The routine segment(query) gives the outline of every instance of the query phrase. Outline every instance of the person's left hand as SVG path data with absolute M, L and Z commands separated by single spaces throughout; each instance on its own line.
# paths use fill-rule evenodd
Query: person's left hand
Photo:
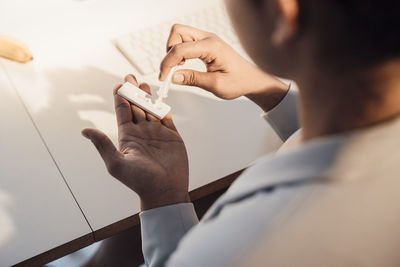
M 118 125 L 119 143 L 119 150 L 116 149 L 112 142 L 105 134 L 98 130 L 88 128 L 83 130 L 82 134 L 93 142 L 104 161 L 109 173 L 138 194 L 141 200 L 142 210 L 173 204 L 191 201 L 188 194 L 188 160 L 185 146 L 172 121 L 170 113 L 161 121 L 126 100 L 117 94 L 117 90 L 121 87 L 120 83 L 114 89 L 114 101 Z M 136 78 L 132 75 L 127 75 L 124 80 L 137 86 Z M 146 84 L 138 86 L 150 94 L 150 87 Z

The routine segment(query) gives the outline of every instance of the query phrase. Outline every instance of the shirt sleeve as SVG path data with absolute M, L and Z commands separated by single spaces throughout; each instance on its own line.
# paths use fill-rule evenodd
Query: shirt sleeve
M 175 250 L 179 242 L 189 229 L 198 223 L 198 218 L 196 214 L 192 203 L 179 203 L 181 204 L 170 205 L 145 211 L 140 213 L 142 241 L 142 246 L 146 267 L 157 267 L 164 266 L 171 253 Z
M 270 111 L 262 115 L 264 119 L 268 122 L 282 140 L 282 141 L 286 141 L 291 135 L 299 129 L 299 123 L 297 109 L 297 103 L 298 93 L 291 84 L 289 91 L 280 103 Z

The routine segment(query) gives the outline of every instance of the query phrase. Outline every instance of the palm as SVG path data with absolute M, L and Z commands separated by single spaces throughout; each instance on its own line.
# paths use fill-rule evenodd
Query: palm
M 120 152 L 123 158 L 122 168 L 116 174 L 124 177 L 117 177 L 124 181 L 131 188 L 144 194 L 149 194 L 152 187 L 147 185 L 157 183 L 159 187 L 167 188 L 172 181 L 178 177 L 183 176 L 187 176 L 188 170 L 187 156 L 184 144 L 178 133 L 174 130 L 168 128 L 161 123 L 153 122 L 145 122 L 138 125 L 132 123 L 120 126 L 119 130 L 120 136 L 119 140 L 120 146 Z M 140 178 L 140 182 L 136 178 Z
M 92 140 L 103 159 L 110 174 L 126 185 L 140 196 L 142 204 L 145 209 L 167 204 L 188 201 L 188 162 L 186 150 L 183 142 L 172 121 L 170 113 L 161 121 L 124 99 L 117 94 L 118 86 L 114 91 L 114 99 L 118 125 L 119 139 L 119 150 L 117 150 L 109 138 L 103 133 L 94 129 L 84 129 L 83 134 Z M 132 76 L 127 76 L 126 81 L 138 85 Z M 143 84 L 139 87 L 146 91 L 150 91 L 148 85 Z

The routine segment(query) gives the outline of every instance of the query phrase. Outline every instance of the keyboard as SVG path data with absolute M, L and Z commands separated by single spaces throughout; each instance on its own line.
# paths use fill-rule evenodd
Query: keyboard
M 243 50 L 229 20 L 225 7 L 222 3 L 213 7 L 201 10 L 194 13 L 183 16 L 162 24 L 153 26 L 142 30 L 124 35 L 115 39 L 113 43 L 118 49 L 137 70 L 143 75 L 152 75 L 159 72 L 159 67 L 162 60 L 166 54 L 166 44 L 172 25 L 176 23 L 188 25 L 207 31 L 215 33 L 243 55 Z

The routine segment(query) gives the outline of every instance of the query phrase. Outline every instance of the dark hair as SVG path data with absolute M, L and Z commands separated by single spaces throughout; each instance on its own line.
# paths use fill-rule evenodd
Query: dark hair
M 315 30 L 316 37 L 319 44 L 320 56 L 326 57 L 330 57 L 339 64 L 341 63 L 340 57 L 355 65 L 366 66 L 379 63 L 400 56 L 400 0 L 299 0 L 300 8 L 301 9 L 300 26 L 305 30 L 311 29 Z

